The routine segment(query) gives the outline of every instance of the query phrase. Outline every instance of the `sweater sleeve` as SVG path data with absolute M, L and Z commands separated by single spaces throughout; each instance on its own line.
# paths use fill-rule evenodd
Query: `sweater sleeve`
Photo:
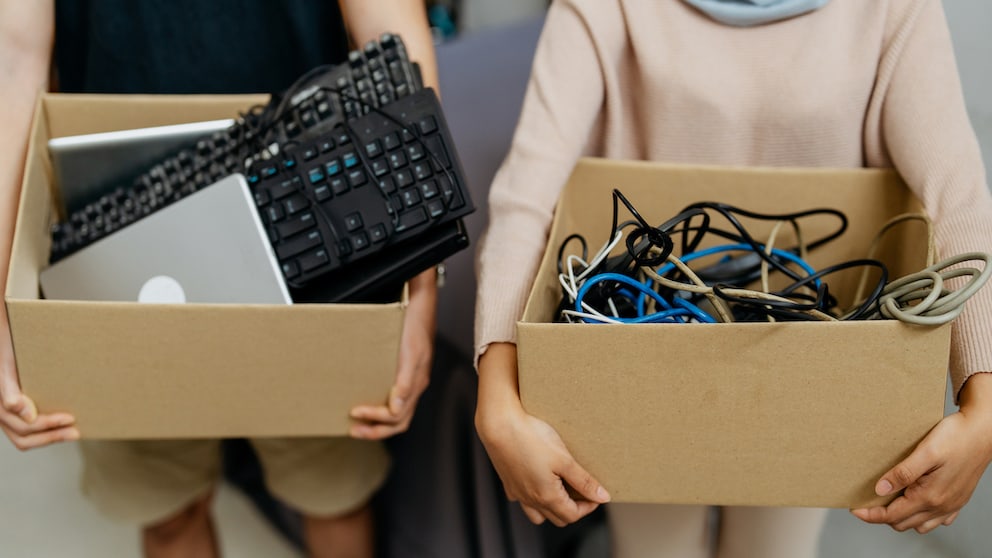
M 476 360 L 492 342 L 516 342 L 516 321 L 520 318 L 544 249 L 558 196 L 587 142 L 604 100 L 604 87 L 600 59 L 605 54 L 592 33 L 591 22 L 575 0 L 556 0 L 551 6 L 539 41 L 521 114 L 509 152 L 493 181 L 489 196 L 489 224 L 480 244 L 477 262 L 478 287 L 475 320 Z
M 890 41 L 881 58 L 876 85 L 876 97 L 881 99 L 868 119 L 869 147 L 872 121 L 877 123 L 876 137 L 880 137 L 878 153 L 867 152 L 870 165 L 873 158 L 892 164 L 923 203 L 934 223 L 938 254 L 943 258 L 968 252 L 980 251 L 992 253 L 992 201 L 977 140 L 968 118 L 945 16 L 939 0 L 911 2 L 903 18 L 895 25 Z M 968 376 L 978 372 L 992 372 L 992 287 L 986 286 L 967 302 L 966 308 L 953 324 L 950 369 L 955 399 Z

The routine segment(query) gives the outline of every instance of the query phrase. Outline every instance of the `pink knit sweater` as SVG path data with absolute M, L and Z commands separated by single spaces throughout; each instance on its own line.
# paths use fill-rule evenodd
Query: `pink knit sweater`
M 515 342 L 515 328 L 542 255 L 558 194 L 581 155 L 688 163 L 770 166 L 895 167 L 925 205 L 935 223 L 938 251 L 945 256 L 970 251 L 992 252 L 992 204 L 979 149 L 965 109 L 947 27 L 940 0 L 833 0 L 822 9 L 793 19 L 751 28 L 721 25 L 677 0 L 557 0 L 551 7 L 534 62 L 533 72 L 512 147 L 493 183 L 490 195 L 490 225 L 479 249 L 476 348 L 480 355 L 491 342 Z M 972 299 L 953 327 L 951 369 L 955 394 L 969 374 L 992 371 L 992 290 L 989 286 Z

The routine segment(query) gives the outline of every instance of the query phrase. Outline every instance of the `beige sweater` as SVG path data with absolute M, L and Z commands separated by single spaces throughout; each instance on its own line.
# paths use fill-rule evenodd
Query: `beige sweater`
M 895 167 L 923 202 L 934 220 L 939 253 L 948 255 L 971 251 L 992 252 L 992 203 L 977 142 L 966 113 L 947 27 L 940 0 L 833 0 L 822 9 L 793 19 L 751 28 L 730 27 L 713 21 L 678 0 L 557 0 L 551 7 L 534 62 L 533 72 L 511 150 L 494 180 L 490 195 L 490 225 L 479 249 L 476 324 L 477 355 L 493 342 L 515 342 L 515 330 L 544 248 L 557 197 L 577 159 L 583 155 L 689 163 L 780 166 L 855 167 Z M 992 287 L 984 288 L 953 325 L 951 368 L 955 394 L 970 373 L 992 371 Z

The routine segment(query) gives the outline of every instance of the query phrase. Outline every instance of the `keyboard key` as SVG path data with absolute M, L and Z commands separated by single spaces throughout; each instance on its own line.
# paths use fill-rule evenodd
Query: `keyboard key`
M 416 138 L 407 128 L 403 128 L 401 131 L 402 138 L 405 143 L 409 143 L 413 142 Z
M 296 261 L 289 261 L 282 264 L 282 269 L 284 276 L 288 281 L 294 278 L 299 275 L 300 271 L 299 266 Z
M 421 197 L 416 189 L 407 189 L 409 190 L 402 191 L 401 194 L 405 207 L 409 208 L 414 206 L 421 202 Z
M 417 162 L 425 157 L 425 153 L 422 145 L 418 142 L 419 143 L 414 143 L 407 147 L 407 152 L 409 156 L 409 160 L 412 162 Z
M 300 120 L 302 124 L 306 128 L 310 128 L 317 124 L 318 121 L 316 112 L 313 110 L 304 110 L 300 116 Z
M 283 242 L 276 246 L 277 257 L 281 260 L 294 256 L 310 248 L 320 245 L 322 241 L 319 231 L 315 229 L 307 233 L 296 237 L 288 241 Z
M 282 203 L 288 215 L 291 215 L 299 212 L 309 207 L 309 203 L 306 198 L 299 194 L 295 194 L 287 199 Z
M 254 197 L 256 206 L 260 207 L 265 205 L 269 203 L 270 199 L 269 194 L 263 190 L 259 190 L 254 193 Z
M 416 208 L 411 211 L 406 212 L 400 215 L 398 223 L 395 230 L 397 233 L 402 232 L 427 222 L 427 214 L 423 208 Z
M 321 101 L 316 106 L 317 114 L 320 119 L 325 119 L 329 117 L 333 114 L 333 111 L 330 103 L 326 101 Z
M 320 249 L 313 252 L 307 253 L 299 257 L 300 266 L 301 266 L 304 272 L 309 272 L 328 264 L 330 260 L 325 249 Z
M 394 170 L 404 167 L 407 163 L 406 157 L 402 151 L 394 151 L 389 154 L 389 160 L 391 165 Z
M 303 161 L 308 161 L 314 159 L 318 154 L 316 149 L 311 147 L 304 150 L 302 155 Z
M 364 170 L 360 169 L 355 169 L 348 174 L 348 180 L 350 184 L 353 188 L 359 187 L 367 183 L 367 176 Z
M 399 85 L 405 83 L 406 78 L 402 63 L 397 60 L 389 63 L 389 71 L 394 85 Z
M 350 169 L 358 165 L 360 161 L 356 154 L 353 152 L 349 152 L 342 156 L 342 158 L 345 169 Z
M 353 252 L 350 241 L 350 240 L 346 238 L 340 240 L 337 245 L 337 250 L 339 257 L 344 257 L 348 256 Z
M 383 151 L 380 142 L 377 140 L 373 140 L 365 145 L 365 149 L 368 157 L 373 159 L 377 157 L 382 155 Z
M 360 251 L 366 249 L 370 244 L 368 236 L 365 232 L 361 232 L 351 236 L 351 242 L 356 251 Z
M 404 188 L 409 186 L 414 183 L 414 179 L 412 173 L 408 170 L 403 170 L 395 173 L 395 179 L 397 184 L 400 188 Z
M 330 184 L 332 190 L 335 195 L 340 195 L 345 193 L 350 189 L 346 180 L 343 176 L 339 176 L 331 179 Z
M 288 170 L 296 167 L 296 160 L 291 157 L 284 159 L 282 167 Z M 225 167 L 230 167 L 225 162 Z
M 295 218 L 290 219 L 277 225 L 276 228 L 281 238 L 286 238 L 313 227 L 317 225 L 312 212 L 306 212 Z
M 321 141 L 318 146 L 321 153 L 327 153 L 331 151 L 335 148 L 335 143 L 333 139 L 328 138 Z
M 434 197 L 440 195 L 435 181 L 431 180 L 420 185 L 420 189 L 423 195 L 424 199 L 430 199 Z
M 321 202 L 331 198 L 332 196 L 331 190 L 329 186 L 325 185 L 321 185 L 314 189 L 314 194 L 316 199 Z
M 435 219 L 441 216 L 445 213 L 444 203 L 439 199 L 431 201 L 427 203 L 427 208 L 428 212 L 431 218 Z
M 438 129 L 436 121 L 433 116 L 428 116 L 418 122 L 418 126 L 420 130 L 423 135 L 428 135 L 434 132 Z
M 353 232 L 361 228 L 363 224 L 362 219 L 360 214 L 358 212 L 347 215 L 344 219 L 345 226 L 348 232 Z
M 391 151 L 396 149 L 402 146 L 402 144 L 398 134 L 394 132 L 390 132 L 383 137 L 383 145 L 387 151 Z
M 279 205 L 275 204 L 270 206 L 265 210 L 269 221 L 273 223 L 279 221 L 284 217 L 284 213 L 282 207 Z
M 381 224 L 377 224 L 369 229 L 369 232 L 372 242 L 375 243 L 381 242 L 386 240 L 386 231 L 385 227 Z
M 309 179 L 311 184 L 316 184 L 324 180 L 325 176 L 323 170 L 320 168 L 313 168 L 308 172 Z
M 346 131 L 338 131 L 334 139 L 340 147 L 341 146 L 351 143 L 350 137 Z
M 273 200 L 277 200 L 299 191 L 300 183 L 299 177 L 293 177 L 295 178 L 284 180 L 277 184 L 269 184 L 268 189 Z
M 286 134 L 290 137 L 298 136 L 301 130 L 298 124 L 293 120 L 289 120 L 291 121 L 286 122 L 285 127 Z
M 371 165 L 373 173 L 376 177 L 382 177 L 390 172 L 388 164 L 384 160 L 380 159 L 372 162 L 372 165 Z
M 336 160 L 326 163 L 325 167 L 326 173 L 328 177 L 333 177 L 342 172 L 342 166 L 340 162 Z
M 432 176 L 432 172 L 429 164 L 425 162 L 414 165 L 413 170 L 414 175 L 418 181 L 422 181 L 427 179 Z
M 387 195 L 392 193 L 396 191 L 396 186 L 394 181 L 392 177 L 387 176 L 380 179 L 378 184 L 380 189 L 383 193 Z

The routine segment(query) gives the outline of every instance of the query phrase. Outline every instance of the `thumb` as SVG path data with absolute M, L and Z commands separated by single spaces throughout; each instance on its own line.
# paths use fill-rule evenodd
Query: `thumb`
M 923 450 L 918 446 L 908 457 L 884 474 L 876 484 L 875 491 L 879 496 L 886 496 L 902 490 L 911 485 L 934 468 L 938 464 L 928 457 L 929 453 Z
M 411 395 L 411 391 L 410 382 L 407 375 L 401 373 L 397 378 L 396 382 L 390 391 L 388 405 L 390 412 L 394 415 L 398 415 L 402 413 L 403 409 Z
M 610 495 L 595 478 L 582 467 L 573 459 L 559 474 L 564 482 L 585 499 L 591 502 L 602 503 L 606 503 L 610 501 Z
M 32 401 L 22 393 L 16 373 L 5 366 L 0 372 L 0 404 L 8 411 L 18 415 L 28 423 L 33 422 L 37 415 L 36 409 Z

